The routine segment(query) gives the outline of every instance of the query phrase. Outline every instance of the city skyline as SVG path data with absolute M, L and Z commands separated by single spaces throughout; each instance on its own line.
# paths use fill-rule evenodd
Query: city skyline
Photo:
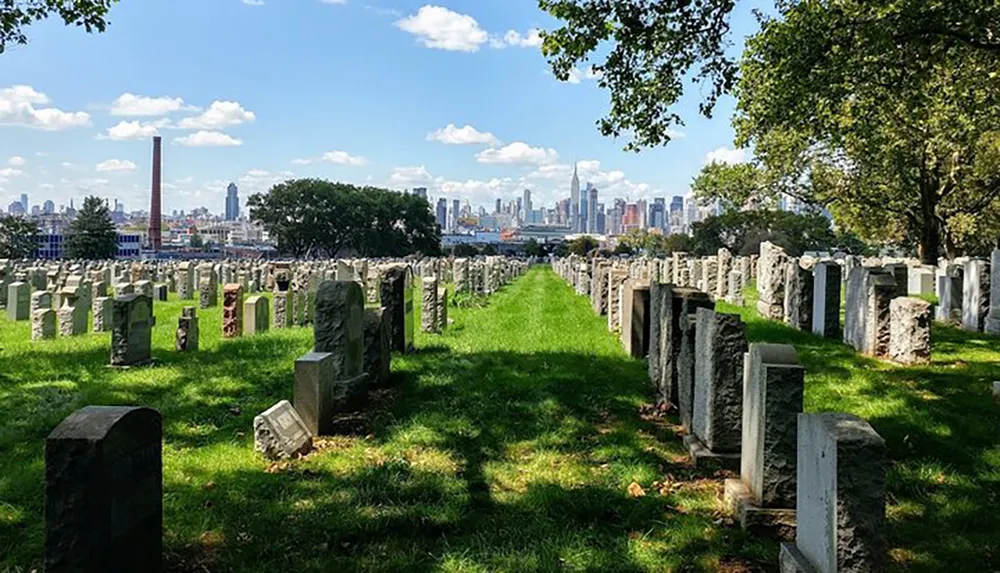
M 554 24 L 531 0 L 495 6 L 453 1 L 437 7 L 406 1 L 395 12 L 370 10 L 359 4 L 280 3 L 269 0 L 257 7 L 235 1 L 199 6 L 207 21 L 230 22 L 223 30 L 190 20 L 183 1 L 166 5 L 115 4 L 110 30 L 100 35 L 81 34 L 47 22 L 33 27 L 32 42 L 3 54 L 5 84 L 0 84 L 0 166 L 0 195 L 6 205 L 24 193 L 61 204 L 93 194 L 146 210 L 149 194 L 149 136 L 163 136 L 163 212 L 220 206 L 218 196 L 231 181 L 240 188 L 241 208 L 248 196 L 288 177 L 316 177 L 399 190 L 425 186 L 431 195 L 487 207 L 498 197 L 509 202 L 530 188 L 536 205 L 552 205 L 563 197 L 573 158 L 579 158 L 579 175 L 609 197 L 647 198 L 686 194 L 691 178 L 708 158 L 743 161 L 745 152 L 732 150 L 732 131 L 726 118 L 733 102 L 724 100 L 714 121 L 697 116 L 697 96 L 681 104 L 686 123 L 670 146 L 634 154 L 622 152 L 625 140 L 602 137 L 593 124 L 607 112 L 607 95 L 584 70 L 566 82 L 555 81 L 538 49 L 537 30 Z M 304 41 L 305 32 L 321 28 L 330 41 L 318 47 Z M 269 38 L 267 51 L 235 40 L 247 36 Z M 403 92 L 389 88 L 383 77 L 412 87 Z M 734 28 L 749 29 L 747 15 L 735 15 Z M 180 30 L 191 40 L 174 46 L 170 39 Z M 286 89 L 286 73 L 301 79 L 294 90 Z M 82 74 L 94 60 L 103 62 L 99 73 Z M 466 27 L 447 28 L 457 21 Z

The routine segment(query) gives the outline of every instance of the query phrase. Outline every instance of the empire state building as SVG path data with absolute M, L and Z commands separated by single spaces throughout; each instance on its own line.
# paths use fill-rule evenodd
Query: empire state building
M 571 232 L 576 233 L 580 231 L 580 181 L 577 172 L 577 167 L 574 163 L 574 170 L 571 182 L 571 192 L 569 214 L 569 223 L 571 228 Z

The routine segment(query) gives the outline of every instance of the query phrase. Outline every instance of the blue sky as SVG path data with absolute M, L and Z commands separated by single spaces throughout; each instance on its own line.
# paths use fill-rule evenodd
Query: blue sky
M 532 31 L 557 25 L 530 0 L 439 0 L 434 3 L 403 0 L 126 0 L 113 7 L 109 31 L 95 36 L 51 21 L 28 28 L 30 43 L 0 55 L 0 198 L 3 206 L 25 192 L 33 205 L 49 198 L 62 205 L 90 194 L 123 200 L 129 210 L 148 208 L 151 134 L 164 136 L 164 211 L 202 206 L 221 213 L 227 182 L 238 182 L 242 199 L 287 177 L 318 177 L 397 188 L 428 186 L 430 195 L 485 205 L 532 190 L 536 206 L 568 196 L 571 162 L 580 161 L 581 179 L 598 185 L 603 201 L 686 194 L 692 178 L 710 155 L 738 161 L 741 152 L 732 152 L 732 99 L 724 100 L 711 121 L 696 114 L 701 95 L 696 85 L 678 106 L 687 123 L 681 137 L 667 146 L 635 154 L 622 151 L 624 142 L 600 136 L 594 122 L 607 112 L 608 96 L 582 68 L 576 82 L 559 82 L 549 73 Z M 735 49 L 754 26 L 745 6 L 734 17 Z

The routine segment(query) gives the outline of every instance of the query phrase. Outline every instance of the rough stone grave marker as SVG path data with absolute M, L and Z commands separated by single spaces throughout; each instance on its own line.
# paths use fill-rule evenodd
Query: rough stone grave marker
M 279 460 L 292 458 L 308 453 L 312 447 L 312 435 L 306 426 L 302 418 L 287 400 L 282 400 L 254 418 L 253 424 L 255 445 L 255 450 L 272 460 Z
M 155 318 L 152 314 L 152 303 L 149 297 L 136 294 L 129 294 L 116 298 L 113 303 L 112 320 L 111 355 L 111 365 L 119 367 L 133 366 L 148 363 L 151 359 L 151 338 L 152 328 L 155 324 Z
M 436 278 L 430 277 L 423 277 L 421 281 L 421 331 L 427 333 L 438 333 L 438 321 L 437 317 L 438 305 L 437 297 L 438 293 L 438 283 Z
M 178 328 L 176 332 L 175 347 L 178 352 L 192 351 L 193 352 L 199 350 L 199 341 L 200 337 L 199 328 L 199 320 L 197 314 L 197 309 L 193 306 L 184 306 L 178 321 Z
M 391 354 L 387 317 L 384 308 L 367 308 L 364 312 L 364 371 L 368 374 L 370 382 L 375 385 L 383 385 L 387 383 L 390 376 Z
M 68 416 L 47 438 L 45 448 L 45 570 L 50 573 L 159 571 L 162 564 L 162 425 L 160 413 L 148 408 L 97 406 L 87 406 Z
M 244 290 L 242 285 L 233 283 L 225 285 L 223 292 L 222 325 L 222 338 L 235 338 L 243 335 L 243 319 L 244 303 L 243 298 Z

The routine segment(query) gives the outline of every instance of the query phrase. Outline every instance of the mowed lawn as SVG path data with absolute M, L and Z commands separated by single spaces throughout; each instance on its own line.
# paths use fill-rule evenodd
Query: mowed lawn
M 319 451 L 293 463 L 271 464 L 253 451 L 251 419 L 279 399 L 292 399 L 294 359 L 312 348 L 311 329 L 276 330 L 253 339 L 221 340 L 221 308 L 201 311 L 201 351 L 177 354 L 172 344 L 182 301 L 155 303 L 154 366 L 121 371 L 109 369 L 109 333 L 32 343 L 28 324 L 0 320 L 0 571 L 28 571 L 40 566 L 43 543 L 44 438 L 68 413 L 87 404 L 134 404 L 156 407 L 164 416 L 164 525 L 166 569 L 173 571 L 557 571 L 774 570 L 777 543 L 750 538 L 728 525 L 718 512 L 722 476 L 693 471 L 671 425 L 642 413 L 651 393 L 643 361 L 630 360 L 587 304 L 547 268 L 536 268 L 482 304 L 450 309 L 453 323 L 443 336 L 417 335 L 417 352 L 393 360 L 393 384 L 371 392 L 367 409 L 340 419 L 341 435 L 318 440 Z
M 889 464 L 887 476 L 887 537 L 892 571 L 929 571 L 981 572 L 1000 571 L 1000 404 L 992 400 L 992 382 L 1000 379 L 1000 338 L 969 332 L 938 323 L 932 325 L 932 364 L 906 367 L 859 355 L 840 341 L 820 338 L 762 318 L 753 308 L 757 293 L 750 291 L 746 309 L 719 303 L 717 311 L 741 313 L 747 324 L 749 341 L 793 344 L 806 371 L 804 400 L 806 412 L 850 412 L 867 420 L 886 441 Z

